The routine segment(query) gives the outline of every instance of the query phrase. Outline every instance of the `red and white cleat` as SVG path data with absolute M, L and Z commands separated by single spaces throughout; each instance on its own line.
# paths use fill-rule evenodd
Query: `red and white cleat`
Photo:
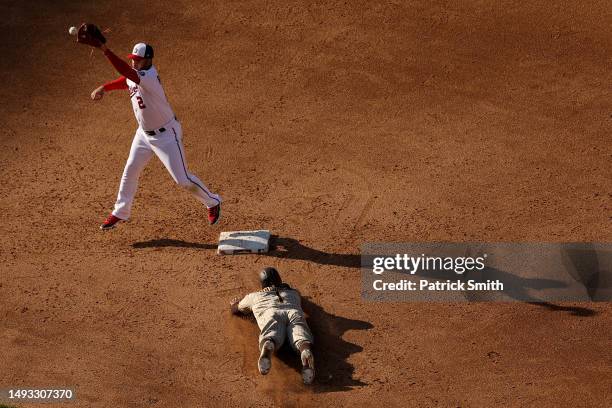
M 207 209 L 208 213 L 208 218 L 210 225 L 215 225 L 218 221 L 221 215 L 221 207 L 219 203 L 215 206 Z
M 104 222 L 100 225 L 100 229 L 103 230 L 109 230 L 115 228 L 116 224 L 123 220 L 117 217 L 112 214 L 110 214 Z

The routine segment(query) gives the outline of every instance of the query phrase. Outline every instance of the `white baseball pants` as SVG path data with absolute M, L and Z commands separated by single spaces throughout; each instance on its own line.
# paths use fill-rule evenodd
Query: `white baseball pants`
M 313 336 L 305 318 L 303 311 L 296 309 L 291 309 L 269 308 L 263 315 L 257 318 L 257 322 L 261 330 L 259 338 L 259 349 L 261 350 L 264 342 L 269 339 L 273 340 L 275 344 L 275 349 L 278 350 L 283 344 L 286 338 L 288 339 L 292 347 L 299 352 L 299 347 L 302 342 L 314 343 Z
M 174 119 L 165 126 L 165 131 L 154 136 L 146 135 L 142 129 L 138 128 L 134 137 L 129 155 L 121 180 L 116 203 L 112 214 L 121 219 L 126 220 L 130 217 L 133 200 L 137 190 L 139 177 L 142 171 L 154 154 L 160 159 L 176 183 L 188 191 L 197 199 L 209 208 L 222 203 L 219 195 L 211 193 L 205 185 L 195 176 L 188 171 L 185 159 L 184 149 L 182 143 L 182 129 L 180 123 Z

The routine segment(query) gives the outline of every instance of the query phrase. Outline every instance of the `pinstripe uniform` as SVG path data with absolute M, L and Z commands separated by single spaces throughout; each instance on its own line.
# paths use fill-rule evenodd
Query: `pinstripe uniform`
M 260 348 L 265 340 L 272 339 L 278 350 L 287 338 L 292 346 L 297 351 L 301 342 L 306 341 L 313 344 L 313 337 L 304 315 L 301 305 L 301 298 L 298 291 L 285 284 L 278 287 L 267 287 L 259 291 L 248 294 L 238 303 L 238 309 L 244 313 L 252 312 L 255 317 L 260 330 L 259 344 Z
M 139 125 L 134 137 L 128 159 L 122 176 L 117 199 L 112 214 L 121 219 L 126 220 L 130 217 L 132 204 L 136 193 L 140 174 L 152 157 L 156 155 L 164 165 L 176 183 L 209 208 L 213 207 L 221 203 L 220 196 L 209 191 L 204 183 L 189 171 L 185 159 L 185 155 L 182 140 L 182 129 L 168 102 L 155 67 L 151 65 L 149 69 L 137 71 L 139 82 L 137 83 L 129 79 L 125 80 L 129 91 L 134 112 Z

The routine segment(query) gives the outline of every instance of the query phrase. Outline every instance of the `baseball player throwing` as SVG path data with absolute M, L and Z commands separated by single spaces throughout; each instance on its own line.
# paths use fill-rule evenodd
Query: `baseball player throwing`
M 271 357 L 274 351 L 279 349 L 287 338 L 294 349 L 300 354 L 302 365 L 302 375 L 304 384 L 311 384 L 315 378 L 314 358 L 311 348 L 313 337 L 301 307 L 301 297 L 298 291 L 283 283 L 279 274 L 275 268 L 267 267 L 260 272 L 259 278 L 262 290 L 246 295 L 242 300 L 235 298 L 230 303 L 232 313 L 236 315 L 248 315 L 252 312 L 261 331 L 259 339 L 260 356 L 258 362 L 259 372 L 263 375 L 268 374 L 271 368 Z
M 129 220 L 132 204 L 137 190 L 139 175 L 154 154 L 160 159 L 176 183 L 188 191 L 207 207 L 209 224 L 215 224 L 219 221 L 221 200 L 220 196 L 211 192 L 198 177 L 188 171 L 182 140 L 182 128 L 166 98 L 157 70 L 153 64 L 154 50 L 149 44 L 137 43 L 128 57 L 131 61 L 131 66 L 117 56 L 105 45 L 106 40 L 97 27 L 91 24 L 83 24 L 79 29 L 76 41 L 99 48 L 121 76 L 117 79 L 101 86 L 92 91 L 91 98 L 95 101 L 101 100 L 106 92 L 123 89 L 128 90 L 138 125 L 126 165 L 123 172 L 114 209 L 100 227 L 103 231 L 112 229 L 121 221 Z

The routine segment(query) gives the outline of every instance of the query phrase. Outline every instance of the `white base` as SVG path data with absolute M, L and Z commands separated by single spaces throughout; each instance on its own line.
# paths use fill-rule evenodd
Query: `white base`
M 258 230 L 254 231 L 243 231 L 221 232 L 219 239 L 218 254 L 225 255 L 229 255 L 245 253 L 265 253 L 269 251 L 270 231 L 266 230 Z

